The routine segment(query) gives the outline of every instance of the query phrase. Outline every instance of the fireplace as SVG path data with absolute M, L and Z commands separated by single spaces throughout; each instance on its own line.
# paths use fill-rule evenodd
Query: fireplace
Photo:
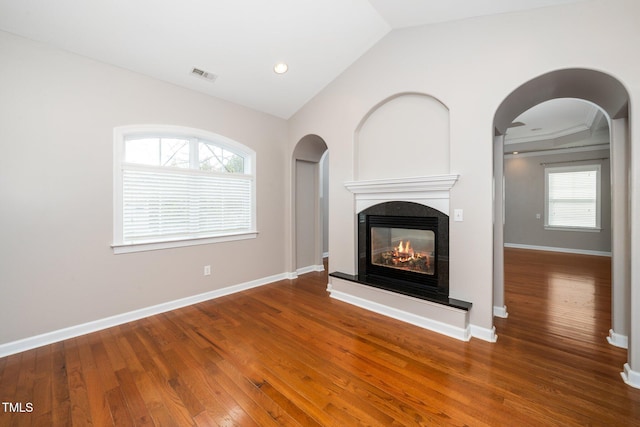
M 447 215 L 435 209 L 417 203 L 397 201 L 393 201 L 372 206 L 358 214 L 358 279 L 368 284 L 419 298 L 448 298 L 449 286 L 449 249 L 448 236 L 449 224 Z
M 429 176 L 346 182 L 345 187 L 355 195 L 354 216 L 357 232 L 356 272 L 350 273 L 335 271 L 330 273 L 328 290 L 333 298 L 466 341 L 470 339 L 469 314 L 472 303 L 449 297 L 449 194 L 459 175 L 433 175 Z M 342 256 L 354 256 L 341 251 Z

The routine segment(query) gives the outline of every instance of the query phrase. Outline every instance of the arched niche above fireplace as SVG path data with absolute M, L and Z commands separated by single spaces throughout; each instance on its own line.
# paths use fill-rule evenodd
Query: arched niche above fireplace
M 433 174 L 449 173 L 450 157 L 450 115 L 447 106 L 437 98 L 428 94 L 411 92 L 395 94 L 383 100 L 372 108 L 363 118 L 355 131 L 354 140 L 354 178 L 360 180 L 416 176 L 420 175 L 426 170 Z

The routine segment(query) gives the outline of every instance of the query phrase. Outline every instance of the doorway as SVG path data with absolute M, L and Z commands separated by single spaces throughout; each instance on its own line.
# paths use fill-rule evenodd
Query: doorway
M 292 215 L 293 220 L 292 229 L 292 264 L 296 275 L 303 274 L 314 271 L 321 271 L 325 269 L 323 260 L 328 254 L 328 163 L 329 159 L 327 146 L 323 139 L 316 135 L 307 135 L 299 141 L 294 150 L 292 161 L 293 194 Z
M 504 296 L 505 191 L 504 182 L 504 157 L 505 139 L 508 129 L 514 125 L 518 116 L 533 107 L 546 101 L 562 98 L 580 99 L 599 106 L 610 118 L 609 122 L 611 139 L 610 150 L 612 196 L 611 200 L 612 226 L 611 236 L 612 268 L 611 327 L 609 341 L 615 345 L 625 345 L 624 338 L 631 335 L 629 294 L 631 289 L 629 256 L 630 252 L 628 201 L 629 151 L 629 127 L 628 114 L 629 96 L 626 90 L 619 81 L 604 73 L 585 69 L 566 69 L 551 72 L 533 79 L 522 85 L 505 98 L 494 116 L 494 178 L 495 186 L 494 213 L 494 314 L 498 317 L 508 317 L 508 311 Z

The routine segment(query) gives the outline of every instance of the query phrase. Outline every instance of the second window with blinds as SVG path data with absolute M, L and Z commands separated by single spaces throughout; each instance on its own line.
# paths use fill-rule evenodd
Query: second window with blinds
M 601 168 L 599 164 L 588 164 L 545 168 L 545 229 L 579 231 L 601 231 Z
M 169 126 L 128 126 L 114 129 L 114 253 L 122 253 L 251 238 L 256 237 L 255 212 L 255 152 L 247 147 L 223 136 L 197 129 Z

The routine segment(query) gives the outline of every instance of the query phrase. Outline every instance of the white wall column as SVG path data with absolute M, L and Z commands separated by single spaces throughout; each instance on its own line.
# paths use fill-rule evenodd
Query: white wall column
M 640 265 L 632 265 L 630 281 L 631 282 L 629 298 L 630 302 L 629 311 L 628 361 L 624 366 L 624 370 L 622 376 L 625 382 L 632 387 L 640 388 Z M 630 147 L 631 154 L 630 183 L 630 203 L 631 248 L 630 259 L 637 258 L 640 253 L 640 184 L 640 149 L 637 147 Z
M 507 309 L 504 300 L 504 151 L 504 135 L 495 136 L 493 145 L 494 155 L 493 165 L 494 185 L 493 199 L 494 203 L 493 228 L 493 316 L 506 318 L 508 316 Z
M 629 197 L 629 157 L 628 120 L 623 118 L 612 120 L 610 126 L 611 178 L 612 252 L 612 282 L 611 303 L 612 323 L 608 340 L 610 344 L 624 348 L 628 347 L 630 300 L 630 236 L 628 195 Z

